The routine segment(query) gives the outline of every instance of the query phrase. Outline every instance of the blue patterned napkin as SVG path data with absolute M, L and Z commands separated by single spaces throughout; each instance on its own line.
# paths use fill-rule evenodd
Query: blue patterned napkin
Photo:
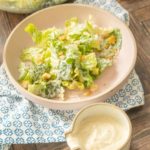
M 45 143 L 65 141 L 64 135 L 64 131 L 69 128 L 73 118 L 77 111 L 69 110 L 71 111 L 54 110 L 46 108 L 33 103 L 25 99 L 14 87 L 10 82 L 2 65 L 0 68 L 0 145 L 0 149 L 6 150 L 8 147 L 8 145 L 2 145 L 5 144 L 9 144 L 16 143 L 14 144 L 37 143 Z M 140 105 L 144 105 L 144 94 L 142 86 L 137 74 L 133 71 L 130 76 L 128 82 L 114 95 L 110 98 L 105 101 L 107 102 L 116 105 L 125 110 L 140 106 Z M 78 0 L 75 2 L 80 3 L 89 4 L 103 8 L 110 11 L 117 16 L 123 21 L 128 24 L 129 22 L 128 12 L 121 7 L 115 0 Z

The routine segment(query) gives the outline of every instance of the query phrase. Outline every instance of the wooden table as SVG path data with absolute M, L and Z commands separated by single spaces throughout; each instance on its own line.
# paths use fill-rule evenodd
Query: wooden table
M 127 112 L 132 122 L 133 128 L 133 135 L 132 139 L 131 150 L 150 150 L 150 0 L 118 0 L 130 13 L 130 28 L 132 31 L 134 35 L 137 42 L 138 52 L 138 56 L 135 68 L 140 78 L 144 88 L 145 94 L 145 104 L 144 106 L 140 108 L 136 108 Z M 22 19 L 26 17 L 25 15 L 17 15 L 4 12 L 0 11 L 0 63 L 2 63 L 2 51 L 6 40 L 8 36 L 11 31 Z M 69 150 L 69 149 L 66 144 L 67 143 L 54 143 L 50 144 L 42 144 L 20 145 L 12 145 L 11 149 L 14 150 Z

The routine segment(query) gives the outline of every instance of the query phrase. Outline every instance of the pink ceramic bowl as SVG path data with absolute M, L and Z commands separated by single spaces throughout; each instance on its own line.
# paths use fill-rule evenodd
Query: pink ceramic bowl
M 6 42 L 3 55 L 4 66 L 9 78 L 13 84 L 27 99 L 44 106 L 54 109 L 78 109 L 88 104 L 96 102 L 103 101 L 113 95 L 117 90 L 121 88 L 128 78 L 129 75 L 134 67 L 136 59 L 136 53 L 137 53 L 135 40 L 129 28 L 122 22 L 117 18 L 110 13 L 101 9 L 86 5 L 74 4 L 65 4 L 48 8 L 35 13 L 25 19 L 20 23 L 16 27 L 12 32 Z M 122 38 L 122 47 L 112 67 L 108 68 L 100 77 L 96 82 L 99 86 L 99 90 L 92 95 L 84 97 L 79 95 L 76 92 L 76 97 L 72 99 L 69 99 L 65 101 L 59 101 L 51 99 L 46 99 L 35 95 L 30 93 L 20 86 L 17 80 L 19 75 L 18 68 L 20 61 L 19 57 L 22 52 L 23 48 L 29 47 L 33 44 L 31 38 L 29 38 L 28 34 L 24 32 L 24 28 L 26 27 L 28 23 L 32 23 L 36 25 L 40 29 L 44 29 L 52 26 L 61 27 L 66 19 L 73 17 L 78 17 L 81 21 L 88 19 L 89 15 L 92 15 L 95 23 L 99 26 L 108 28 L 109 27 L 119 28 L 121 30 Z M 72 92 L 69 93 L 71 96 Z

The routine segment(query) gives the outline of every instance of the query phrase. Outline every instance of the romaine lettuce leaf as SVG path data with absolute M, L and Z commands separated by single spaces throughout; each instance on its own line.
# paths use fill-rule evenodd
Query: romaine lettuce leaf
M 83 55 L 81 59 L 81 64 L 82 68 L 87 70 L 91 70 L 97 66 L 97 62 L 96 55 L 95 53 L 91 53 L 87 55 Z
M 112 62 L 114 62 L 110 59 L 100 58 L 98 58 L 98 65 L 100 69 L 100 72 L 102 72 L 108 67 L 112 66 Z
M 59 73 L 59 79 L 64 80 L 72 80 L 72 76 L 73 70 L 72 64 L 68 64 L 66 60 L 62 60 L 61 62 L 60 60 L 59 69 L 58 67 Z
M 47 98 L 52 98 L 56 97 L 61 98 L 62 101 L 64 97 L 64 90 L 62 86 L 61 87 L 61 83 L 62 82 L 58 81 L 53 80 L 55 81 L 46 82 L 42 81 L 36 82 L 33 84 L 28 86 L 28 91 L 37 95 Z

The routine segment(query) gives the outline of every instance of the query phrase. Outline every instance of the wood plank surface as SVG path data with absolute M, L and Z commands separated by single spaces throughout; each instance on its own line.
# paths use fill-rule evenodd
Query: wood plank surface
M 35 144 L 27 144 L 29 145 L 25 144 L 22 144 L 18 145 L 20 144 L 16 145 L 15 144 L 11 146 L 11 150 L 37 150 L 37 148 Z
M 135 37 L 137 43 L 138 51 L 138 55 L 136 64 L 135 68 L 140 78 L 144 88 L 145 94 L 145 105 L 142 107 L 133 109 L 133 110 L 128 111 L 128 114 L 131 120 L 133 127 L 133 134 L 131 146 L 131 150 L 150 150 L 150 0 L 118 0 L 130 13 L 130 28 L 132 31 Z M 8 36 L 12 30 L 26 15 L 18 15 L 4 12 L 0 11 L 0 64 L 2 61 L 2 51 L 6 40 Z M 53 143 L 51 144 L 40 144 L 18 145 L 12 145 L 11 150 L 69 150 L 66 143 Z

